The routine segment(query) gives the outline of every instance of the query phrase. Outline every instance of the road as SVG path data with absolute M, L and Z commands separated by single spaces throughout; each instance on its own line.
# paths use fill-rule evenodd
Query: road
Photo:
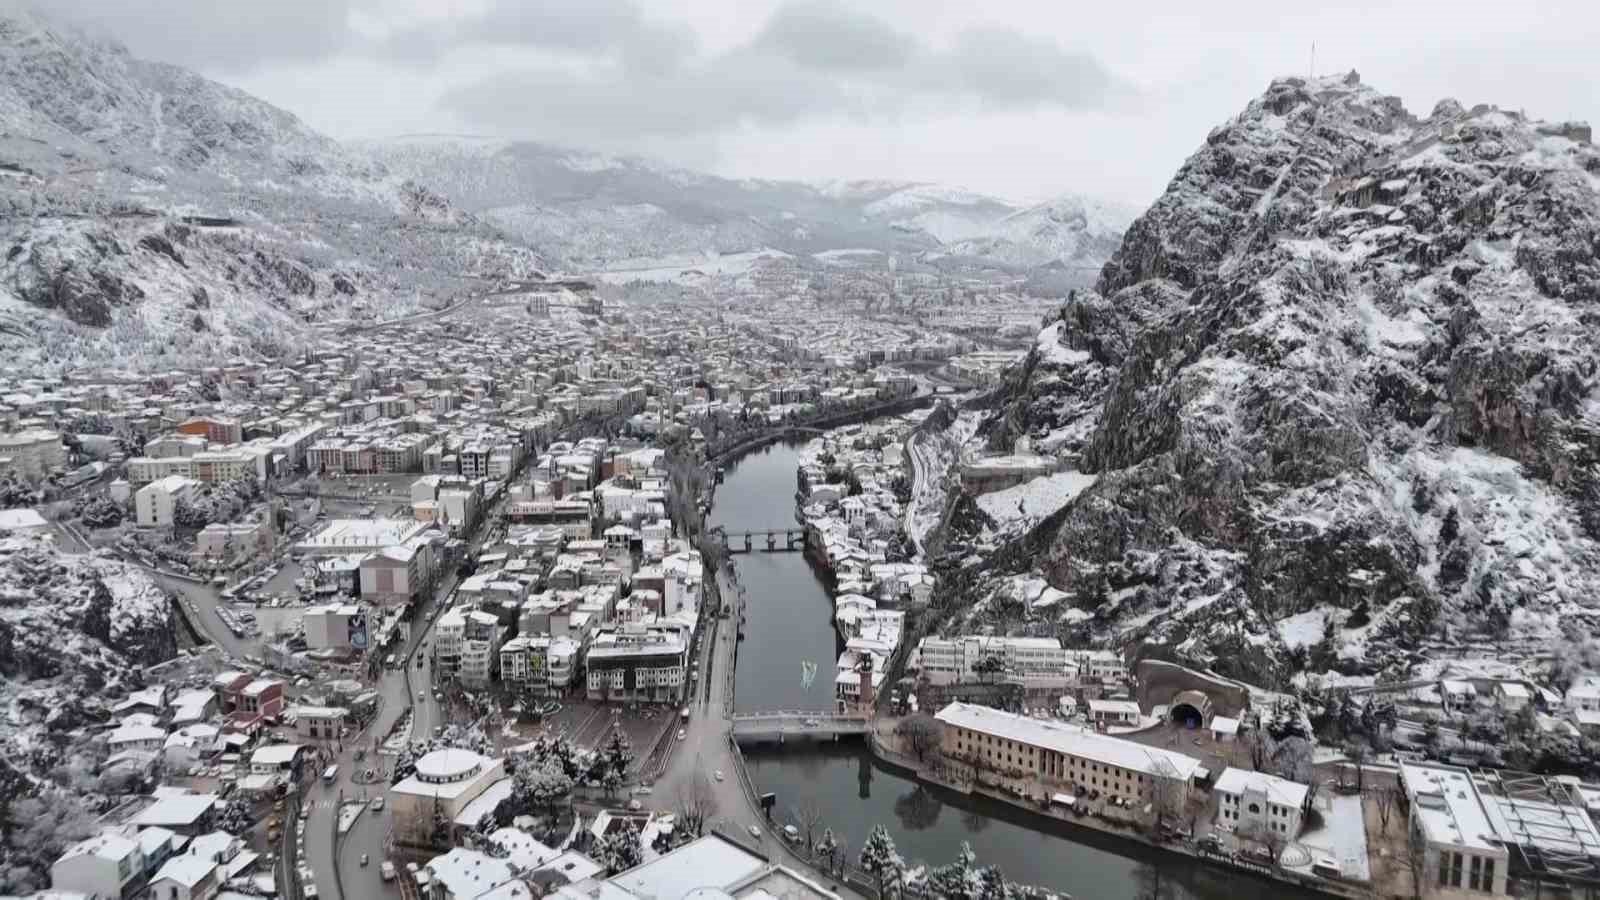
M 438 617 L 449 607 L 459 581 L 455 569 L 445 572 L 432 597 L 419 607 L 397 668 L 383 670 L 375 687 L 382 697 L 382 708 L 367 731 L 335 748 L 339 770 L 336 782 L 311 788 L 307 813 L 306 855 L 312 867 L 320 895 L 328 900 L 356 900 L 399 895 L 398 881 L 383 883 L 380 873 L 389 829 L 389 809 L 375 810 L 370 807 L 371 799 L 386 795 L 392 758 L 376 753 L 391 729 L 410 711 L 414 714 L 410 735 L 414 739 L 426 738 L 447 721 L 446 712 L 434 698 L 432 659 L 422 645 L 429 641 Z M 363 798 L 368 805 L 342 840 L 336 836 L 337 807 L 340 798 Z M 476 557 L 489 531 L 480 525 L 469 545 L 469 554 Z M 369 767 L 379 772 L 375 784 L 358 783 L 356 775 Z M 485 523 L 493 521 L 505 498 L 504 492 L 480 520 Z M 364 853 L 369 861 L 365 867 L 359 862 Z M 354 759 L 356 752 L 363 751 L 363 760 Z

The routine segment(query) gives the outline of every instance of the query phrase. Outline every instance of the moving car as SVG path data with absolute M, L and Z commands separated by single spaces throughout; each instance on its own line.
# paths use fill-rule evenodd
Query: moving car
M 360 858 L 360 864 L 363 868 L 369 864 L 369 854 L 363 853 Z
M 677 739 L 681 741 L 686 738 L 686 729 L 679 729 L 677 733 Z
M 759 828 L 755 826 L 750 826 L 748 830 L 751 836 L 758 839 L 761 837 L 761 832 Z
M 384 796 L 378 796 L 373 799 L 370 806 L 372 810 L 379 811 L 384 808 L 385 800 Z
M 724 774 L 721 769 L 714 772 L 714 777 L 716 781 L 720 782 L 724 780 Z

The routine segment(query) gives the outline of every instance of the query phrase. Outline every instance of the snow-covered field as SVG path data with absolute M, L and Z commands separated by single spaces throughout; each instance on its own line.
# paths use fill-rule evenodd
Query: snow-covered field
M 654 282 L 674 282 L 691 281 L 704 276 L 719 276 L 742 275 L 763 260 L 789 258 L 789 254 L 768 247 L 759 250 L 728 254 L 685 254 L 654 258 L 635 259 L 620 261 L 595 274 L 599 280 L 613 284 L 624 284 L 637 281 Z
M 1074 471 L 1065 471 L 1041 477 L 1011 488 L 982 495 L 977 498 L 976 503 L 988 515 L 1002 523 L 1017 521 L 1036 522 L 1054 513 L 1095 483 L 1097 476 Z

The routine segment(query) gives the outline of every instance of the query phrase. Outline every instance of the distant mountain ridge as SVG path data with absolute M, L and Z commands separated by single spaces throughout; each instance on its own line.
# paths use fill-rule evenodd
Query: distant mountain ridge
M 433 184 L 460 206 L 577 265 L 601 267 L 623 260 L 700 252 L 731 253 L 768 247 L 797 255 L 855 247 L 905 254 L 992 256 L 1001 265 L 1024 269 L 1056 261 L 1097 267 L 1109 257 L 1121 232 L 1139 211 L 1117 204 L 1070 195 L 1026 209 L 998 198 L 938 184 L 895 180 L 844 180 L 816 184 L 780 179 L 733 179 L 674 167 L 644 158 L 595 153 L 539 143 L 474 136 L 428 134 L 403 136 L 356 145 L 393 171 Z
M 526 274 L 547 265 L 542 257 L 504 233 L 452 207 L 443 197 L 314 131 L 289 113 L 181 68 L 135 59 L 122 47 L 19 10 L 0 10 L 0 342 L 15 363 L 31 366 L 113 365 L 137 370 L 276 353 L 299 345 L 313 322 L 392 315 L 421 304 L 439 303 L 473 274 Z

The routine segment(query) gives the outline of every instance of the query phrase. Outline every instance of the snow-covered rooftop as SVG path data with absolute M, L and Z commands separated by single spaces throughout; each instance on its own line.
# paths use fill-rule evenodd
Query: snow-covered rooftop
M 1063 753 L 1148 774 L 1189 779 L 1201 765 L 1200 760 L 1180 753 L 1143 745 L 1056 722 L 1038 720 L 981 706 L 956 702 L 937 712 L 936 719 L 947 724 Z

